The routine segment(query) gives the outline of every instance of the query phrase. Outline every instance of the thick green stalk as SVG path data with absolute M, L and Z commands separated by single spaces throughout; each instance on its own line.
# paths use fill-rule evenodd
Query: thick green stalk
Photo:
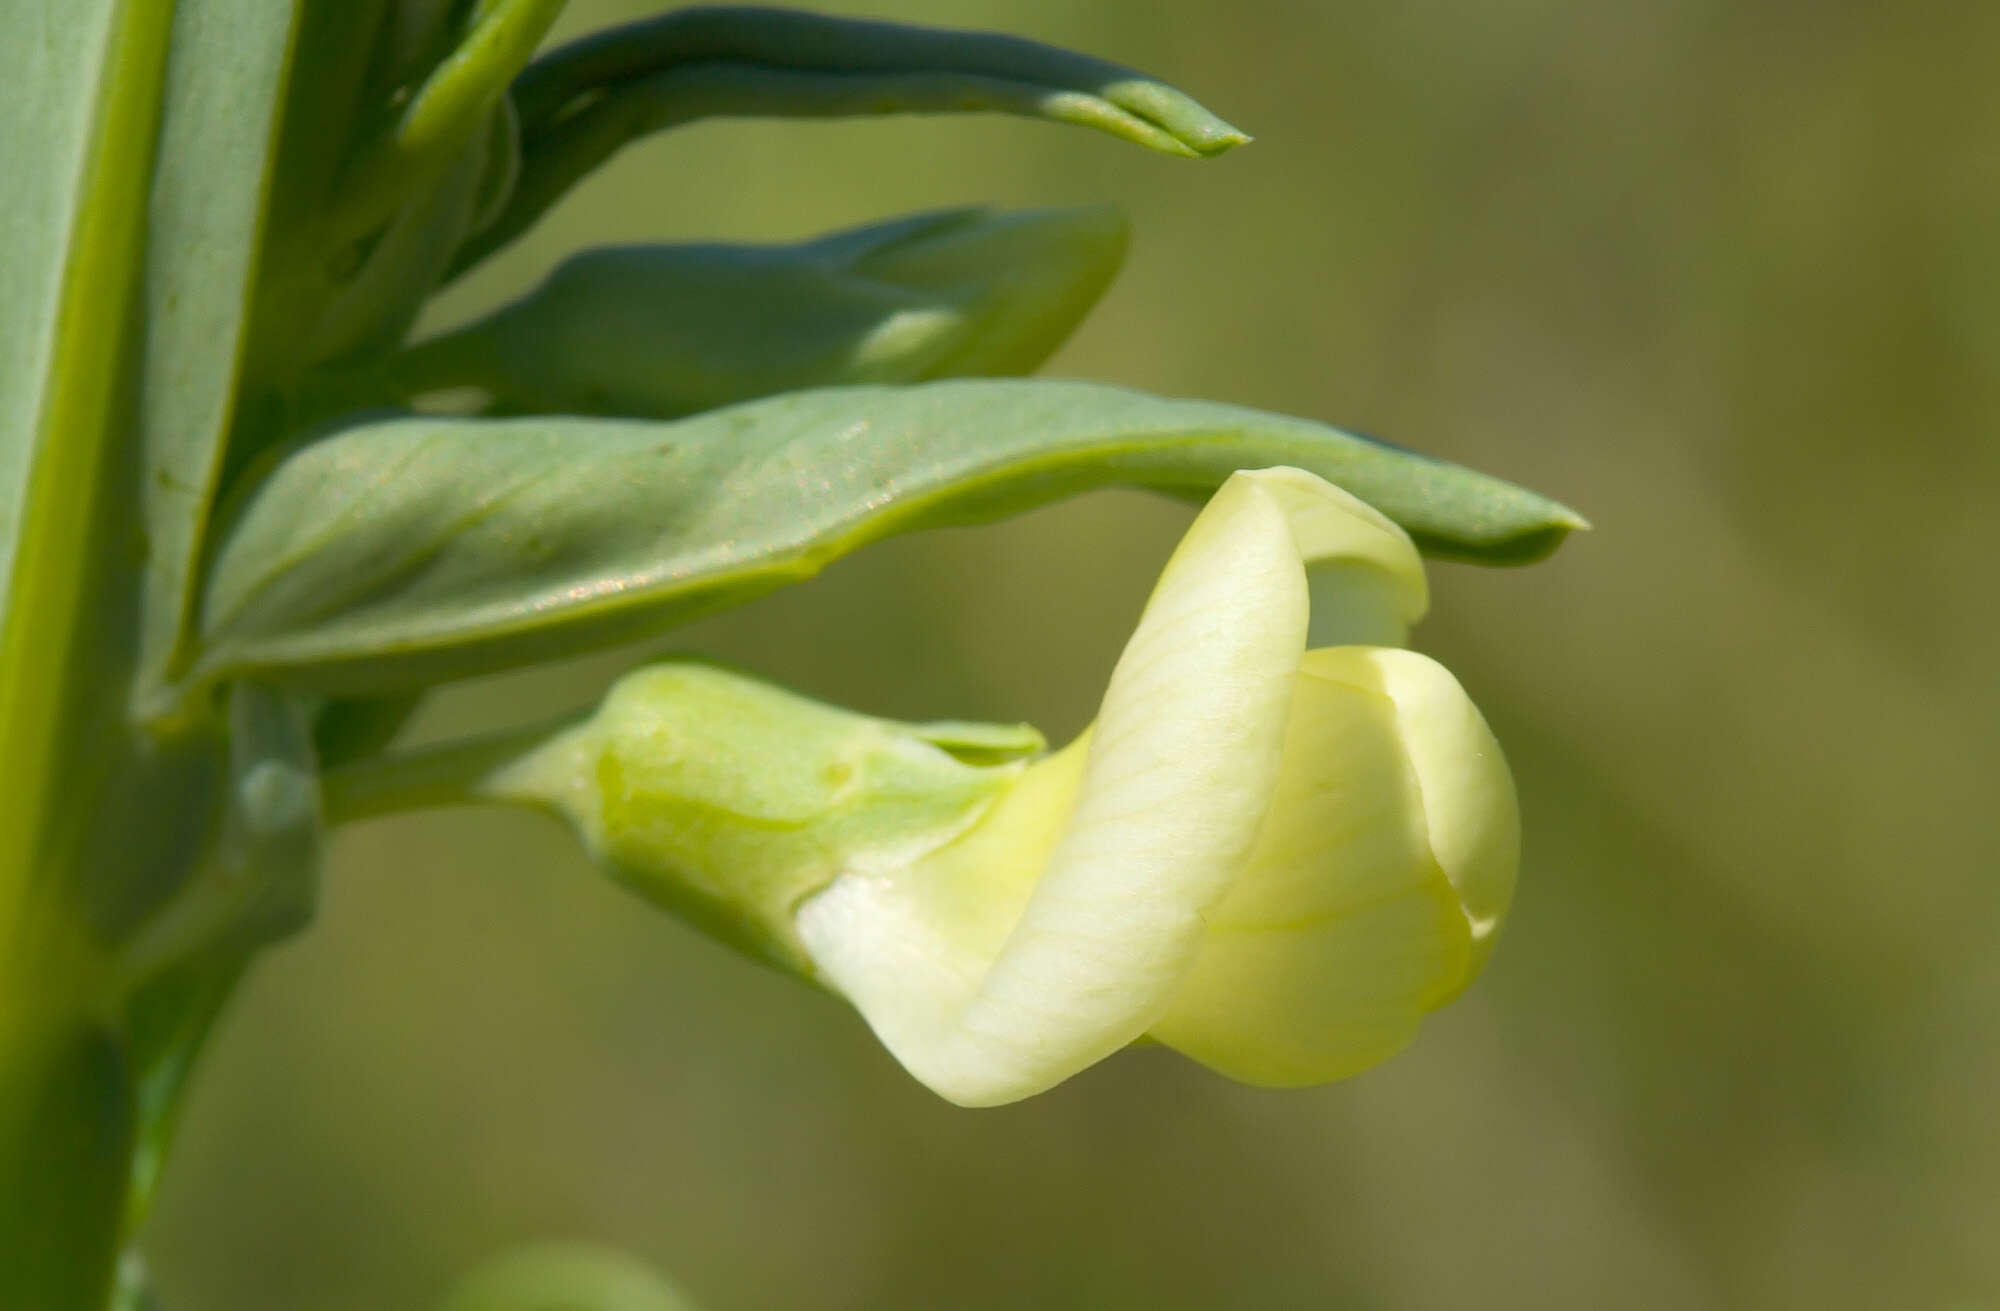
M 0 1251 L 6 1252 L 8 1304 L 48 1311 L 100 1311 L 110 1294 L 123 1223 L 136 1121 L 132 1076 L 118 1042 L 103 936 L 90 917 L 91 872 L 81 867 L 89 826 L 106 818 L 85 800 L 107 761 L 124 754 L 105 695 L 130 665 L 113 639 L 136 606 L 136 570 L 115 563 L 122 535 L 102 533 L 120 466 L 135 350 L 135 303 L 145 248 L 145 214 L 174 6 L 136 1 L 82 4 L 31 0 L 26 14 L 11 18 L 4 74 L 26 110 L 71 110 L 73 155 L 36 158 L 19 204 L 35 212 L 5 233 L 59 268 L 54 296 L 6 325 L 48 343 L 38 357 L 8 371 L 17 399 L 4 417 L 9 487 L 4 615 L 0 615 Z M 71 64 L 16 69 L 15 62 L 66 58 Z M 81 88 L 54 103 L 65 80 Z
M 410 811 L 438 807 L 503 803 L 483 790 L 491 774 L 580 720 L 580 716 L 567 716 L 559 720 L 510 729 L 471 739 L 388 755 L 376 755 L 327 772 L 322 780 L 324 816 L 329 826 Z
M 127 712 L 141 667 L 157 682 L 176 656 L 239 385 L 244 326 L 297 7 L 258 0 L 26 0 L 0 47 L 0 154 L 10 168 L 7 204 L 0 208 L 0 1258 L 0 1303 L 54 1311 L 103 1311 L 122 1249 L 142 1216 L 190 1063 L 248 954 L 245 939 L 187 942 L 160 956 L 161 973 L 134 970 L 131 944 L 164 907 L 215 880 L 233 840 L 253 873 L 263 852 L 234 830 L 223 792 L 238 772 L 210 701 L 191 702 L 175 724 L 137 728 Z

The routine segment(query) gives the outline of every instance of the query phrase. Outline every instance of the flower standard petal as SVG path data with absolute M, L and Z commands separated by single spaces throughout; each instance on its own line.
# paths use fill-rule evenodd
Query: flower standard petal
M 1037 1079 L 1064 1077 L 1130 1043 L 1164 1010 L 1200 944 L 1206 914 L 1229 889 L 1247 858 L 1268 807 L 1277 773 L 1294 668 L 1305 638 L 1309 601 L 1291 514 L 1260 480 L 1238 475 L 1218 493 L 1171 559 L 1110 681 L 1095 729 L 1076 807 L 1032 899 L 962 1025 L 973 1041 L 1031 1058 Z
M 1299 469 L 1279 467 L 1236 475 L 1255 481 L 1278 501 L 1289 517 L 1301 559 L 1307 564 L 1311 607 L 1308 642 L 1313 648 L 1355 644 L 1402 647 L 1411 628 L 1428 609 L 1428 585 L 1420 555 L 1408 535 L 1378 510 L 1343 490 Z

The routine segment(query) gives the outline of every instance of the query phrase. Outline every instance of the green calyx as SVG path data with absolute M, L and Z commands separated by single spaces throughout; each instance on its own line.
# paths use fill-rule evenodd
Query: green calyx
M 809 976 L 814 972 L 791 923 L 796 906 L 840 875 L 903 869 L 962 833 L 982 816 L 1043 743 L 1030 728 L 900 724 L 834 708 L 738 674 L 703 664 L 671 663 L 645 667 L 620 679 L 591 718 L 551 736 L 474 785 L 474 797 L 546 807 L 573 823 L 594 859 L 633 890 L 738 948 Z

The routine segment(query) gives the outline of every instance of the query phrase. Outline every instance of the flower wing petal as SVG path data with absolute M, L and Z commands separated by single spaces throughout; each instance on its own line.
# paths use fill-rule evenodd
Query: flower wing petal
M 1467 952 L 1466 932 L 1448 888 L 1440 880 L 1379 903 L 1296 927 L 1219 929 L 1209 939 L 1179 996 L 1152 1036 L 1228 1077 L 1263 1086 L 1291 1087 L 1330 1081 L 1360 1072 L 1398 1052 L 1414 1037 L 1424 1013 L 1444 1001 L 1443 981 L 1461 977 Z
M 1375 650 L 1365 655 L 1378 688 L 1394 702 L 1402 737 L 1421 792 L 1431 847 L 1458 897 L 1472 937 L 1475 952 L 1465 982 L 1475 976 L 1491 950 L 1512 899 L 1520 857 L 1520 815 L 1515 785 L 1501 749 L 1485 720 L 1453 675 L 1435 660 L 1407 650 Z M 1304 668 L 1331 667 L 1332 652 L 1310 652 Z
M 1471 963 L 1471 935 L 1452 886 L 1433 851 L 1421 777 L 1412 760 L 1400 705 L 1383 687 L 1377 657 L 1409 654 L 1350 647 L 1310 653 L 1297 677 L 1272 809 L 1243 876 L 1213 912 L 1202 953 L 1152 1036 L 1233 1077 L 1262 1084 L 1293 1085 L 1344 1077 L 1388 1057 L 1410 1040 L 1422 1015 L 1461 985 Z

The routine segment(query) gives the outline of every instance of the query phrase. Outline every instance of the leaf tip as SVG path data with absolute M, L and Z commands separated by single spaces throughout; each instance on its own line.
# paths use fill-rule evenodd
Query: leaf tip
M 1105 100 L 1159 130 L 1173 145 L 1153 141 L 1155 147 L 1189 157 L 1212 158 L 1250 141 L 1251 137 L 1182 91 L 1149 78 L 1136 77 L 1103 86 L 1099 92 Z
M 1591 525 L 1583 517 L 1558 504 L 1543 522 L 1492 545 L 1480 562 L 1506 566 L 1519 566 L 1537 563 L 1550 557 L 1563 545 L 1573 531 L 1590 531 Z
M 1189 141 L 1193 149 L 1200 158 L 1215 158 L 1240 146 L 1251 143 L 1254 139 L 1251 135 L 1224 121 L 1217 119 L 1218 130 Z

